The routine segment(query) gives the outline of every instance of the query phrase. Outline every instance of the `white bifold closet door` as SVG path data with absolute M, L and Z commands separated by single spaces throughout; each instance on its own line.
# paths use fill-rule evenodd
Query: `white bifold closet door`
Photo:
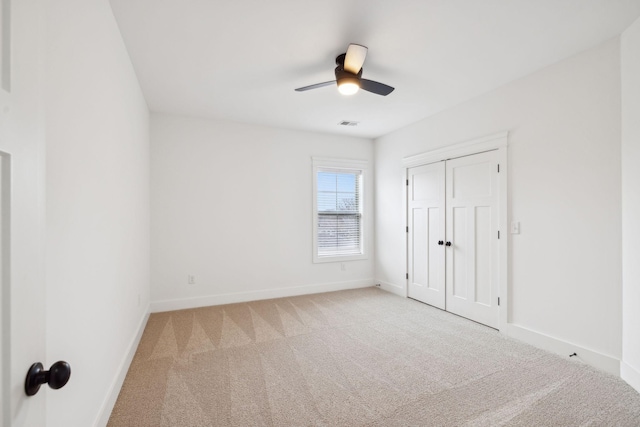
M 444 249 L 445 227 L 445 162 L 439 162 L 409 169 L 408 202 L 408 242 L 409 248 L 408 273 L 408 296 L 412 298 L 445 310 L 445 253 Z
M 409 261 L 409 278 L 408 293 L 409 297 L 498 329 L 499 317 L 498 294 L 498 164 L 496 150 L 409 169 L 408 203 L 409 223 Z

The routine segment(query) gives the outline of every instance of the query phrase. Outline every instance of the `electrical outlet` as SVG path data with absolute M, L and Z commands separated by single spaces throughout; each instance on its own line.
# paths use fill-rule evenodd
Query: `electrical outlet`
M 194 275 L 188 275 L 188 284 L 192 285 L 196 284 L 196 279 Z

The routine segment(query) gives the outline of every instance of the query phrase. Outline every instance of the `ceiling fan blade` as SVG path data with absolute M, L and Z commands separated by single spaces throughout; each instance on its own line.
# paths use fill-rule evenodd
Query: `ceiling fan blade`
M 337 82 L 334 80 L 330 81 L 315 84 L 303 87 L 297 88 L 294 90 L 300 92 L 309 90 L 323 87 L 328 86 L 332 84 L 334 84 Z
M 350 44 L 347 50 L 344 62 L 344 70 L 357 75 L 360 71 L 362 67 L 365 60 L 367 54 L 368 48 L 364 46 L 356 44 Z
M 390 86 L 374 81 L 366 79 L 361 79 L 361 86 L 360 84 L 361 89 L 380 95 L 385 96 L 389 94 L 394 91 L 394 88 Z

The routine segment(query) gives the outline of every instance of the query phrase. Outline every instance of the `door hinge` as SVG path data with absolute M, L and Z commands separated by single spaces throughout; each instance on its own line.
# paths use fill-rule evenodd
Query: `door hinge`
M 497 167 L 497 172 L 500 173 L 500 164 L 498 164 Z
M 406 278 L 408 281 L 409 277 L 409 275 L 407 272 L 406 274 Z
M 407 178 L 406 183 L 406 185 L 409 186 L 409 181 Z
M 498 229 L 498 239 L 500 239 L 500 232 Z
M 500 306 L 500 297 L 498 297 L 497 301 L 498 299 L 498 306 Z
M 409 230 L 409 228 L 407 225 L 406 227 L 406 231 L 408 234 Z

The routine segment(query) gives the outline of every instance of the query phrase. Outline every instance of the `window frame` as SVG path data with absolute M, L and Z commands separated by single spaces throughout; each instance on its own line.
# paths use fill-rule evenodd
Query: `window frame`
M 366 238 L 365 233 L 368 214 L 365 208 L 365 184 L 368 177 L 368 167 L 369 163 L 367 160 L 345 159 L 332 158 L 312 157 L 313 189 L 313 249 L 313 263 L 340 262 L 367 259 L 368 255 L 366 249 Z M 360 175 L 359 190 L 360 236 L 360 254 L 336 255 L 318 255 L 318 172 L 328 169 L 359 171 Z

